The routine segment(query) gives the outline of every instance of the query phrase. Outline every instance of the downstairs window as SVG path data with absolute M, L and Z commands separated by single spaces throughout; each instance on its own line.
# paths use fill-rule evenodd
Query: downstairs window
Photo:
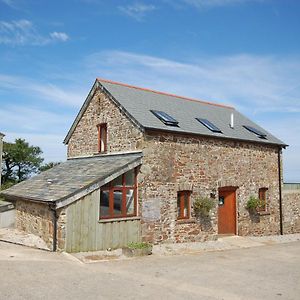
M 118 218 L 125 217 L 132 217 L 137 215 L 137 168 L 135 168 L 118 177 L 112 181 L 101 188 L 100 197 L 100 219 Z
M 259 196 L 260 204 L 258 208 L 258 211 L 263 212 L 265 212 L 267 209 L 267 194 L 268 188 L 260 188 L 259 191 Z
M 189 219 L 190 217 L 190 196 L 191 192 L 189 191 L 179 191 L 177 195 L 177 219 Z

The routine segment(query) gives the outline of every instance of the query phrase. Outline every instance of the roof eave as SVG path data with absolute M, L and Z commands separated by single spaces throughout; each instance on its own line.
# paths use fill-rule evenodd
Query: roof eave
M 98 178 L 89 184 L 79 189 L 72 193 L 60 198 L 52 200 L 45 200 L 40 198 L 28 197 L 17 195 L 10 194 L 3 192 L 0 193 L 2 195 L 8 200 L 15 201 L 20 200 L 46 204 L 50 205 L 54 205 L 56 209 L 64 207 L 76 201 L 104 185 L 113 180 L 124 173 L 141 165 L 142 161 L 142 156 L 141 156 L 124 165 L 102 179 Z
M 108 96 L 111 101 L 115 103 L 120 110 L 120 111 L 124 113 L 131 122 L 143 132 L 144 131 L 144 127 L 125 109 L 123 105 L 119 104 L 121 103 L 115 99 L 111 94 L 101 83 L 98 79 L 96 79 L 86 99 L 83 104 L 74 121 L 65 138 L 63 142 L 64 144 L 68 144 L 69 141 L 75 129 L 94 96 L 94 95 L 98 88 L 99 88 Z
M 189 132 L 185 131 L 184 132 L 180 131 L 164 129 L 152 127 L 145 127 L 145 131 L 153 131 L 157 132 L 158 131 L 165 132 L 173 134 L 190 135 L 195 136 L 199 136 L 211 138 L 222 139 L 234 141 L 246 142 L 259 144 L 268 145 L 278 146 L 282 148 L 285 148 L 289 146 L 288 144 L 282 143 L 264 142 L 252 140 L 242 139 L 224 136 L 215 136 L 207 134 L 202 134 L 193 132 Z
M 98 85 L 98 81 L 96 79 L 87 97 L 79 111 L 70 128 L 63 142 L 64 144 L 68 144 L 69 141 L 71 136 L 80 120 L 82 116 L 86 110 L 97 89 Z
M 4 196 L 5 199 L 13 201 L 19 200 L 23 200 L 33 202 L 47 204 L 54 204 L 55 202 L 55 200 L 46 200 L 39 198 L 30 197 L 26 197 L 18 195 L 16 195 L 5 193 L 5 191 L 4 191 L 0 193 L 1 196 Z

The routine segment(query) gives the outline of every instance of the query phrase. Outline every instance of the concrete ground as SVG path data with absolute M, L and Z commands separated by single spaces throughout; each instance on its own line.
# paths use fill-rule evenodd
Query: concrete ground
M 154 255 L 146 257 L 123 260 L 113 260 L 86 264 L 81 262 L 73 256 L 62 253 L 52 253 L 11 244 L 0 242 L 0 268 L 1 272 L 0 289 L 0 299 L 85 299 L 202 299 L 276 299 L 300 299 L 300 241 L 284 243 L 271 243 L 256 247 L 233 249 L 218 251 L 206 251 L 172 255 Z

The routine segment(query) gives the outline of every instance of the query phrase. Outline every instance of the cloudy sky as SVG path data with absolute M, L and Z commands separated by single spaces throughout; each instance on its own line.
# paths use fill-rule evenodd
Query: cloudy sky
M 66 159 L 66 147 L 61 143 L 96 77 L 100 77 L 177 94 L 233 105 L 241 112 L 267 129 L 290 146 L 284 152 L 284 180 L 291 182 L 300 182 L 300 1 L 284 0 L 144 0 L 138 1 L 96 0 L 42 1 L 28 0 L 0 0 L 0 131 L 6 134 L 5 141 L 12 141 L 19 136 L 42 148 L 46 161 L 60 161 Z

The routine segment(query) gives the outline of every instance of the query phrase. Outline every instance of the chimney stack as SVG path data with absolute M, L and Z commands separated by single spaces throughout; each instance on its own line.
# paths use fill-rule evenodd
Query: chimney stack
M 233 130 L 234 128 L 234 115 L 235 114 L 231 113 L 230 126 Z

